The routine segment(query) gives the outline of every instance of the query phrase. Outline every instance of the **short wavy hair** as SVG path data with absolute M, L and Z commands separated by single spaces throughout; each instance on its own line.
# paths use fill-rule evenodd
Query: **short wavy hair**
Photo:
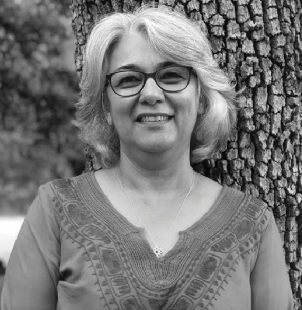
M 80 130 L 80 139 L 85 143 L 91 146 L 96 150 L 95 154 L 99 165 L 105 168 L 113 167 L 118 163 L 120 156 L 120 147 L 119 138 L 114 127 L 107 124 L 106 116 L 109 111 L 109 103 L 104 94 L 109 58 L 116 45 L 128 33 L 134 31 L 142 35 L 151 45 L 155 50 L 169 61 L 174 62 L 180 65 L 192 67 L 197 77 L 200 95 L 200 107 L 195 126 L 192 134 L 190 158 L 191 164 L 196 164 L 209 157 L 216 151 L 224 146 L 231 133 L 236 121 L 236 107 L 235 103 L 236 93 L 227 76 L 218 66 L 213 57 L 210 44 L 201 28 L 192 21 L 181 14 L 164 7 L 156 8 L 141 8 L 131 13 L 117 13 L 107 16 L 96 23 L 92 30 L 87 43 L 82 75 L 80 85 L 81 97 L 76 106 L 77 110 L 75 124 Z

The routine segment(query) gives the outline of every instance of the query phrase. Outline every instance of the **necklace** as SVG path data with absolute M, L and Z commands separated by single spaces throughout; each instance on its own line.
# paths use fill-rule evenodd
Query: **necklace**
M 151 240 L 153 247 L 152 249 L 154 253 L 158 258 L 162 257 L 164 253 L 162 249 L 161 250 L 161 245 L 163 244 L 167 237 L 169 233 L 175 224 L 179 216 L 180 215 L 184 205 L 187 198 L 191 192 L 194 184 L 195 177 L 194 170 L 193 171 L 192 181 L 188 191 L 184 198 L 184 199 L 178 212 L 174 220 L 161 242 L 157 245 L 154 243 L 150 235 L 145 226 L 141 220 L 133 206 L 129 196 L 123 187 L 122 183 L 120 179 L 120 170 L 118 167 L 117 172 L 117 176 L 120 186 L 122 190 L 126 196 L 133 211 L 140 223 L 145 230 L 148 235 L 150 240 Z

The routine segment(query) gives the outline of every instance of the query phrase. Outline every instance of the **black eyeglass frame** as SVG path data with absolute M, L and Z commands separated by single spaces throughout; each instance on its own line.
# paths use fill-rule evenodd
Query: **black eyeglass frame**
M 191 78 L 192 72 L 194 73 L 193 69 L 192 67 L 182 66 L 171 66 L 167 67 L 161 68 L 160 69 L 154 72 L 150 73 L 146 73 L 136 70 L 124 70 L 127 71 L 136 72 L 141 73 L 144 77 L 144 81 L 139 91 L 134 94 L 129 95 L 125 96 L 118 94 L 114 89 L 111 83 L 111 78 L 116 74 L 125 71 L 119 71 L 106 75 L 106 78 L 110 86 L 115 94 L 122 97 L 131 97 L 137 95 L 144 88 L 146 83 L 149 78 L 152 78 L 156 83 L 158 87 L 164 91 L 171 93 L 175 93 L 183 90 L 189 85 Z M 189 77 L 187 83 L 182 89 L 176 90 L 167 90 L 160 86 L 157 81 L 156 78 L 157 73 L 161 71 L 162 70 L 170 68 L 174 68 L 177 67 L 186 68 L 189 72 Z

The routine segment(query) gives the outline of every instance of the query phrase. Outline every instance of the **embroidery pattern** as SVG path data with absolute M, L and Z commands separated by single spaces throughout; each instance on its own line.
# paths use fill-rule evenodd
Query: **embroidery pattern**
M 171 310 L 208 309 L 219 292 L 227 283 L 239 262 L 256 249 L 267 223 L 266 208 L 250 196 L 246 196 L 233 217 L 215 234 L 206 240 L 202 241 L 198 238 L 199 233 L 198 228 L 185 234 L 186 242 L 189 242 L 189 250 L 180 252 L 176 256 L 161 260 L 151 259 L 146 250 L 136 246 L 136 242 L 140 238 L 138 234 L 119 234 L 111 227 L 116 225 L 111 222 L 104 213 L 104 221 L 94 215 L 89 206 L 81 201 L 77 193 L 74 183 L 69 180 L 57 180 L 51 183 L 56 193 L 57 204 L 55 204 L 61 220 L 62 236 L 78 244 L 85 252 L 87 256 L 87 264 L 92 270 L 91 274 L 95 277 L 95 284 L 100 292 L 101 309 L 138 309 Z

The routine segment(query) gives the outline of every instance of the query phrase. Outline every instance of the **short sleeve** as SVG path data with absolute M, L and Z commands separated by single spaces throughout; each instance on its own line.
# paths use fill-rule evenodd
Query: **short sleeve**
M 10 257 L 7 268 L 2 292 L 1 307 L 2 310 L 55 310 L 57 303 L 57 285 L 59 278 L 60 246 L 59 236 L 60 234 L 58 222 L 56 218 L 54 205 L 55 201 L 50 185 L 40 186 L 38 195 L 30 207 L 26 218 L 22 226 Z
M 251 274 L 252 310 L 293 310 L 293 298 L 288 275 L 285 263 L 284 253 L 283 253 L 280 235 L 272 213 L 267 210 L 267 213 L 270 218 L 267 228 L 263 233 L 256 263 Z

